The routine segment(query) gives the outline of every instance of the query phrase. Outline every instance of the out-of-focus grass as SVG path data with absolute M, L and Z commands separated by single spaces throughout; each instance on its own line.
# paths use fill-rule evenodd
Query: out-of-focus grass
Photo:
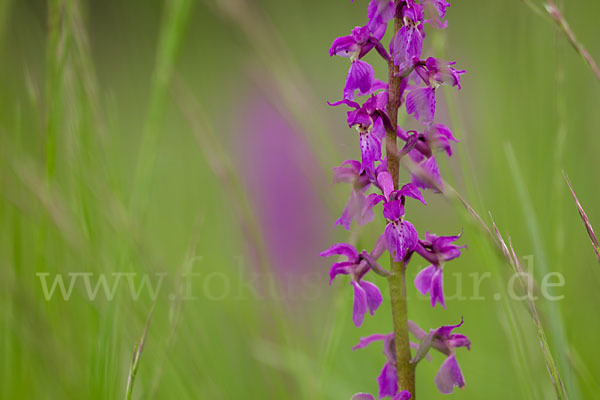
M 256 166 L 239 164 L 233 145 L 246 133 L 233 129 L 246 100 L 259 87 L 312 149 L 321 176 L 309 176 L 332 215 L 321 224 L 334 240 L 357 240 L 358 247 L 371 247 L 380 223 L 350 235 L 331 228 L 344 203 L 347 189 L 329 187 L 329 168 L 357 154 L 355 135 L 344 127 L 344 111 L 327 107 L 325 102 L 339 98 L 348 63 L 326 56 L 330 40 L 365 21 L 366 2 L 201 2 L 179 0 L 160 2 L 96 2 L 51 0 L 48 4 L 0 0 L 0 263 L 1 398 L 124 398 L 133 345 L 138 342 L 153 300 L 146 294 L 134 301 L 122 285 L 111 302 L 100 294 L 90 302 L 82 285 L 75 285 L 71 300 L 45 300 L 37 273 L 106 273 L 152 274 L 167 273 L 160 291 L 139 364 L 132 398 L 346 398 L 358 391 L 376 392 L 375 379 L 384 361 L 379 348 L 350 352 L 360 336 L 391 330 L 389 303 L 385 305 L 358 330 L 350 323 L 351 291 L 345 281 L 327 287 L 327 264 L 315 255 L 305 271 L 322 273 L 311 297 L 297 300 L 282 285 L 278 299 L 262 298 L 269 293 L 268 281 L 257 292 L 247 284 L 259 258 L 237 209 L 240 200 L 217 173 L 196 139 L 198 133 L 173 99 L 172 76 L 203 105 L 216 138 L 239 172 Z M 594 184 L 600 138 L 593 134 L 600 121 L 597 111 L 600 87 L 547 18 L 538 18 L 520 0 L 506 3 L 459 1 L 448 10 L 449 29 L 429 36 L 438 46 L 431 48 L 467 69 L 461 93 L 445 92 L 446 101 L 440 100 L 440 116 L 459 136 L 458 157 L 443 163 L 444 174 L 483 216 L 489 209 L 522 255 L 531 254 L 534 275 L 557 271 L 565 276 L 564 299 L 553 303 L 539 300 L 541 319 L 563 375 L 571 376 L 568 388 L 571 399 L 594 398 L 599 389 L 600 356 L 592 334 L 600 328 L 595 312 L 600 276 L 586 236 L 572 209 L 568 191 L 556 184 L 566 169 L 585 204 L 598 204 L 600 193 Z M 447 310 L 434 309 L 409 286 L 409 316 L 425 328 L 466 319 L 462 331 L 472 339 L 473 349 L 458 356 L 468 385 L 453 398 L 552 398 L 552 386 L 526 304 L 508 299 L 509 269 L 467 213 L 430 194 L 427 209 L 410 206 L 408 212 L 420 232 L 457 233 L 464 225 L 465 254 L 446 268 Z M 579 8 L 564 8 L 565 17 L 592 55 L 600 53 L 596 40 L 599 4 L 587 0 Z M 418 367 L 419 398 L 441 398 L 431 383 L 441 358 Z M 472 273 L 491 272 L 479 289 L 480 300 L 458 300 L 452 293 L 474 297 Z M 187 290 L 181 271 L 201 274 L 194 282 L 195 300 L 181 301 Z M 505 144 L 510 142 L 519 167 L 504 155 Z M 221 273 L 232 285 L 226 297 L 211 298 L 225 289 Z M 293 277 L 293 287 L 301 287 L 305 273 Z M 599 220 L 596 209 L 587 207 L 590 220 Z M 281 278 L 285 266 L 271 265 Z M 376 64 L 376 74 L 383 76 L 384 68 Z M 245 213 L 259 208 L 250 202 Z M 239 175 L 242 190 L 249 184 Z

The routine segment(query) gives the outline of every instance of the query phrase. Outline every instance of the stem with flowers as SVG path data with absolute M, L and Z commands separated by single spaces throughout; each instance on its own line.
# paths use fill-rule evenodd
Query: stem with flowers
M 461 236 L 439 236 L 428 232 L 420 239 L 415 227 L 406 219 L 405 211 L 415 203 L 407 204 L 407 198 L 426 204 L 421 190 L 430 190 L 437 194 L 442 182 L 435 156 L 440 150 L 452 156 L 451 142 L 457 142 L 449 128 L 434 121 L 436 105 L 436 92 L 441 85 L 460 86 L 460 75 L 465 72 L 453 68 L 453 63 L 443 62 L 432 57 L 422 58 L 425 23 L 442 30 L 447 24 L 443 19 L 450 4 L 443 0 L 371 0 L 368 7 L 368 24 L 354 28 L 351 34 L 334 39 L 329 54 L 349 58 L 350 64 L 342 99 L 329 105 L 334 106 L 346 105 L 350 109 L 347 113 L 348 126 L 357 129 L 362 161 L 347 160 L 334 169 L 334 181 L 351 184 L 350 197 L 342 214 L 335 224 L 349 230 L 353 221 L 362 226 L 374 219 L 374 208 L 382 202 L 386 228 L 374 244 L 372 251 L 359 251 L 348 243 L 337 243 L 320 254 L 325 257 L 336 255 L 347 258 L 332 265 L 330 271 L 330 284 L 339 274 L 348 275 L 353 289 L 353 321 L 357 328 L 361 326 L 367 313 L 373 314 L 384 301 L 377 285 L 363 278 L 370 272 L 387 278 L 390 288 L 393 332 L 386 334 L 375 334 L 361 338 L 353 350 L 363 348 L 376 341 L 383 341 L 383 351 L 386 361 L 377 379 L 380 398 L 391 397 L 395 400 L 415 399 L 415 367 L 423 359 L 428 357 L 430 348 L 443 353 L 446 357 L 434 379 L 436 387 L 444 394 L 452 393 L 454 387 L 464 387 L 465 381 L 456 359 L 456 349 L 463 347 L 470 349 L 470 341 L 466 336 L 453 332 L 463 322 L 425 331 L 408 318 L 406 291 L 406 268 L 415 253 L 431 264 L 417 274 L 414 283 L 421 294 L 430 296 L 432 308 L 439 304 L 445 308 L 442 273 L 445 263 L 460 256 L 463 246 L 453 244 Z M 377 80 L 370 64 L 361 59 L 374 49 L 388 65 L 388 83 Z M 410 174 L 410 182 L 400 185 L 399 162 L 405 155 L 420 167 L 421 175 Z M 416 127 L 407 131 L 398 125 L 398 113 L 403 105 Z M 393 26 L 392 38 L 387 50 L 381 43 L 390 22 Z M 390 269 L 385 269 L 377 261 L 386 250 L 390 256 Z M 369 393 L 357 393 L 353 400 L 370 400 L 375 398 Z M 385 157 L 382 158 L 382 142 L 385 138 Z M 402 148 L 398 149 L 398 142 L 403 142 Z M 412 343 L 409 334 L 416 340 Z

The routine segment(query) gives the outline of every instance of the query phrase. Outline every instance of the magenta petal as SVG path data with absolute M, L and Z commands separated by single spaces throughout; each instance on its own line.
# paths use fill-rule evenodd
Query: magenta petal
M 366 293 L 366 297 L 368 309 L 372 316 L 382 303 L 383 299 L 380 291 L 376 285 L 370 282 L 366 281 L 361 281 L 359 284 Z
M 446 8 L 450 6 L 450 4 L 444 0 L 427 0 L 427 3 L 432 4 L 435 9 L 437 12 L 440 18 L 444 18 L 444 17 L 446 13 Z
M 432 278 L 431 291 L 430 296 L 431 294 L 431 303 L 432 307 L 435 307 L 436 303 L 440 303 L 445 309 L 445 305 L 443 289 L 443 277 L 441 268 L 437 268 L 437 269 Z
M 436 161 L 434 157 L 431 157 L 424 162 L 420 164 L 423 173 L 426 174 L 426 179 L 418 176 L 414 174 L 411 174 L 411 179 L 414 184 L 418 187 L 422 189 L 426 189 L 430 188 L 437 192 L 437 187 L 441 188 L 443 184 Z
M 381 141 L 373 134 L 368 132 L 366 133 L 360 133 L 360 142 L 362 161 L 362 168 L 367 171 L 374 173 L 375 167 L 375 162 L 381 160 Z
M 360 172 L 361 166 L 360 162 L 355 160 L 345 160 L 340 166 L 332 168 L 334 172 L 333 179 L 334 183 L 338 183 L 342 182 L 346 183 L 353 184 L 358 177 Z
M 368 14 L 369 22 L 368 26 L 374 36 L 381 40 L 387 26 L 388 21 L 394 17 L 394 0 L 371 0 L 368 7 Z
M 399 191 L 399 194 L 405 196 L 421 201 L 423 204 L 427 204 L 426 203 L 418 187 L 413 183 L 407 183 L 409 184 L 405 184 Z
M 347 77 L 346 84 L 344 90 L 344 98 L 347 99 L 354 100 L 355 92 L 357 90 L 364 94 L 369 92 L 372 86 L 374 79 L 374 71 L 370 64 L 360 60 L 354 60 L 351 64 Z
M 359 253 L 352 245 L 344 243 L 338 243 L 333 245 L 328 249 L 320 253 L 320 257 L 328 257 L 332 255 L 345 255 L 349 261 L 357 262 L 359 258 Z
M 339 37 L 334 40 L 329 51 L 329 56 L 337 55 L 343 57 L 350 57 L 357 52 L 360 48 L 351 34 L 347 36 Z
M 351 194 L 342 214 L 335 224 L 343 226 L 346 230 L 350 230 L 351 220 L 356 219 L 358 224 L 361 226 L 371 221 L 374 217 L 372 211 L 369 215 L 364 213 L 365 205 L 367 198 L 361 191 L 352 190 Z
M 389 196 L 390 194 L 394 189 L 393 179 L 392 178 L 388 171 L 383 171 L 377 175 L 377 181 L 379 186 L 383 192 L 386 200 L 389 200 Z
M 395 261 L 402 261 L 408 252 L 413 251 L 416 246 L 418 239 L 417 233 L 413 225 L 407 221 L 403 221 L 400 223 L 389 223 L 386 227 L 384 232 L 386 240 L 386 246 L 391 255 L 393 256 Z
M 393 336 L 393 332 L 392 334 L 374 334 L 366 337 L 360 338 L 359 343 L 352 348 L 352 350 L 354 350 L 364 348 L 376 341 L 382 341 L 387 339 L 388 337 Z
M 464 322 L 462 318 L 460 323 L 455 325 L 446 325 L 442 326 L 435 331 L 435 333 L 436 337 L 441 338 L 439 339 L 445 340 L 449 339 L 451 335 L 453 330 L 462 326 Z
M 340 262 L 332 264 L 329 274 L 330 275 L 330 279 L 329 283 L 331 284 L 335 277 L 340 274 L 349 274 L 351 269 L 351 267 L 355 265 L 353 262 Z
M 431 289 L 431 287 L 433 276 L 437 269 L 434 265 L 430 265 L 419 272 L 415 278 L 414 282 L 417 289 L 422 295 L 426 295 Z
M 412 89 L 408 94 L 406 100 L 406 109 L 408 114 L 413 114 L 416 119 L 421 121 L 424 124 L 428 124 L 432 122 L 435 114 L 436 102 L 434 89 L 430 87 Z
M 372 220 L 373 213 L 372 209 L 379 203 L 384 200 L 384 197 L 375 193 L 371 193 L 366 198 L 366 199 L 362 213 L 362 218 L 367 220 L 370 216 Z M 377 258 L 379 257 L 374 257 Z
M 380 374 L 377 379 L 379 387 L 379 397 L 382 398 L 388 396 L 396 396 L 398 389 L 396 368 L 390 362 L 386 362 Z
M 454 355 L 450 355 L 443 363 L 440 368 L 434 379 L 434 381 L 439 391 L 443 394 L 450 394 L 455 386 L 462 388 L 465 386 L 465 382 L 462 373 Z
M 394 61 L 401 71 L 409 67 L 415 57 L 420 58 L 422 52 L 423 42 L 422 43 L 423 38 L 419 29 L 415 27 L 403 25 L 394 38 L 393 42 L 394 52 L 395 52 Z
M 362 287 L 356 282 L 352 281 L 351 283 L 354 289 L 353 314 L 353 321 L 355 326 L 359 327 L 363 324 L 364 316 L 367 311 L 367 297 L 366 293 Z
M 351 196 L 343 211 L 341 216 L 336 220 L 334 226 L 338 226 L 339 225 L 343 227 L 347 230 L 351 230 L 350 229 L 351 222 L 353 218 L 351 213 L 351 209 L 352 193 Z
M 394 396 L 393 400 L 409 400 L 411 397 L 411 393 L 408 391 L 403 391 Z
M 351 399 L 352 400 L 374 400 L 374 398 L 371 394 L 363 393 L 358 393 L 354 395 L 353 395 Z
M 469 339 L 464 335 L 460 334 L 453 334 L 450 339 L 447 340 L 449 347 L 457 348 L 462 347 L 466 347 L 470 350 L 471 343 Z
M 391 221 L 395 221 L 399 219 L 404 215 L 404 208 L 400 200 L 392 200 L 384 204 L 384 209 L 383 214 L 385 218 Z

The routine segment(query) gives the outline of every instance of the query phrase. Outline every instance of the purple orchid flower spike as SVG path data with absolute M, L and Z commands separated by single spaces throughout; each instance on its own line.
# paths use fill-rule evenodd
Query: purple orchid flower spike
M 411 362 L 416 363 L 426 355 L 431 347 L 447 356 L 446 360 L 442 364 L 435 377 L 434 381 L 439 391 L 443 394 L 448 394 L 452 393 L 454 387 L 464 388 L 465 381 L 455 356 L 455 350 L 461 347 L 465 347 L 470 350 L 471 343 L 465 335 L 452 333 L 453 330 L 463 325 L 463 319 L 459 324 L 453 325 L 443 326 L 428 333 L 424 331 L 413 322 L 409 320 L 409 329 L 416 339 L 420 340 L 420 344 L 415 357 Z
M 370 269 L 369 263 L 353 246 L 345 243 L 339 243 L 332 246 L 320 254 L 323 257 L 328 257 L 334 255 L 346 256 L 347 260 L 332 264 L 330 271 L 330 285 L 337 275 L 342 274 L 350 275 L 354 293 L 353 310 L 353 321 L 356 326 L 360 327 L 368 310 L 372 316 L 383 301 L 381 293 L 376 285 L 362 279 Z
M 364 213 L 367 198 L 365 194 L 371 184 L 371 182 L 364 171 L 361 172 L 362 167 L 360 162 L 353 160 L 346 160 L 338 167 L 334 167 L 334 183 L 338 183 L 342 182 L 350 184 L 352 188 L 350 195 L 342 214 L 335 224 L 342 226 L 349 231 L 352 220 L 356 219 L 359 227 L 371 221 L 374 217 L 373 213 Z
M 322 256 L 340 255 L 346 258 L 331 265 L 330 280 L 341 274 L 349 275 L 354 294 L 352 319 L 357 327 L 361 325 L 367 312 L 373 313 L 382 303 L 381 293 L 375 285 L 362 279 L 370 270 L 383 277 L 405 280 L 404 276 L 397 273 L 397 268 L 407 266 L 415 251 L 431 263 L 416 276 L 415 284 L 420 293 L 430 295 L 432 307 L 439 303 L 445 308 L 442 271 L 445 263 L 459 256 L 463 246 L 454 245 L 459 236 L 440 237 L 429 233 L 420 241 L 416 228 L 404 217 L 407 197 L 426 203 L 421 190 L 428 189 L 438 192 L 445 190 L 436 159 L 438 151 L 452 156 L 452 144 L 457 141 L 448 127 L 434 122 L 436 110 L 436 92 L 440 85 L 460 86 L 460 78 L 464 71 L 455 69 L 454 64 L 423 56 L 426 23 L 438 28 L 448 26 L 444 20 L 449 3 L 445 0 L 369 0 L 367 25 L 354 28 L 351 35 L 335 38 L 329 54 L 349 58 L 351 64 L 345 82 L 343 99 L 330 105 L 335 106 L 343 104 L 349 107 L 346 123 L 358 131 L 361 155 L 360 162 L 349 159 L 334 169 L 334 182 L 345 182 L 353 186 L 350 197 L 341 216 L 335 223 L 349 229 L 353 219 L 361 225 L 374 219 L 374 207 L 382 202 L 386 226 L 371 252 L 359 252 L 351 245 L 340 243 L 323 252 Z M 427 333 L 405 318 L 394 318 L 394 333 L 383 335 L 373 335 L 363 338 L 353 349 L 363 348 L 375 341 L 382 341 L 386 360 L 378 376 L 379 397 L 389 397 L 395 400 L 407 400 L 414 396 L 414 364 L 424 358 L 428 359 L 431 346 L 447 355 L 434 380 L 441 393 L 450 393 L 455 386 L 464 387 L 464 379 L 455 357 L 455 348 L 470 346 L 469 339 L 452 331 L 460 326 L 443 326 Z M 361 59 L 374 48 L 387 63 L 389 82 L 376 80 L 372 66 Z M 396 117 L 401 106 L 422 125 L 422 129 L 405 131 L 397 124 Z M 412 161 L 409 183 L 399 182 L 398 161 L 408 161 Z M 386 141 L 386 158 L 382 158 L 382 146 L 385 136 L 395 134 L 402 143 L 397 148 Z M 420 343 L 395 343 L 395 335 L 405 335 L 411 330 Z M 395 29 L 387 50 L 380 42 L 391 20 Z M 376 261 L 386 249 L 393 259 L 389 272 Z M 407 299 L 398 291 L 391 290 L 390 294 L 392 305 L 403 304 Z M 352 400 L 374 400 L 374 395 L 358 392 Z M 415 350 L 413 360 L 409 357 L 411 349 Z
M 452 243 L 461 237 L 459 236 L 438 236 L 427 232 L 425 240 L 419 240 L 415 251 L 432 264 L 425 268 L 418 273 L 414 281 L 417 289 L 422 295 L 430 294 L 431 304 L 433 308 L 438 303 L 445 307 L 445 303 L 443 289 L 443 267 L 444 263 L 459 257 L 461 253 L 460 249 L 467 246 L 457 246 Z

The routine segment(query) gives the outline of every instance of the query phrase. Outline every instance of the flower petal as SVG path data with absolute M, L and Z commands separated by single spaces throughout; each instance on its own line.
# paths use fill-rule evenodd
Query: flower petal
M 355 326 L 359 327 L 363 324 L 364 316 L 367 311 L 367 297 L 366 293 L 362 287 L 356 282 L 352 281 L 351 283 L 354 289 L 353 314 L 353 321 Z
M 393 333 L 389 334 L 375 334 L 365 337 L 360 338 L 359 343 L 352 348 L 352 350 L 361 349 L 366 347 L 372 343 L 376 341 L 383 341 L 390 337 L 391 336 L 393 336 Z
M 397 376 L 396 369 L 394 365 L 388 361 L 385 364 L 380 374 L 377 379 L 379 387 L 379 397 L 382 398 L 388 396 L 394 396 L 398 393 Z
M 413 114 L 416 119 L 421 121 L 421 123 L 426 125 L 432 122 L 435 114 L 436 105 L 435 92 L 433 88 L 429 87 L 424 87 L 411 90 L 406 97 L 406 110 L 408 114 Z
M 389 200 L 389 196 L 390 194 L 394 189 L 393 179 L 392 178 L 388 171 L 383 171 L 377 175 L 377 181 L 379 186 L 383 192 L 386 200 Z
M 339 37 L 334 40 L 329 51 L 330 57 L 335 55 L 348 58 L 354 55 L 360 48 L 356 41 L 352 35 L 347 36 Z
M 453 330 L 462 326 L 464 322 L 463 318 L 460 323 L 455 325 L 448 325 L 442 326 L 435 331 L 435 333 L 436 337 L 442 340 L 446 340 L 450 338 L 451 335 Z
M 343 183 L 353 184 L 356 180 L 358 178 L 361 167 L 360 162 L 355 160 L 345 160 L 340 166 L 332 168 L 334 172 L 333 179 L 333 183 L 338 183 L 345 182 Z
M 414 184 L 418 187 L 422 189 L 434 189 L 435 192 L 439 190 L 436 188 L 441 188 L 443 184 L 435 158 L 432 156 L 425 161 L 420 164 L 421 168 L 421 171 L 424 176 L 419 176 L 415 174 L 411 174 L 411 179 Z
M 400 219 L 400 217 L 404 215 L 404 208 L 400 200 L 393 200 L 385 203 L 384 208 L 383 214 L 385 218 L 391 221 L 396 221 Z
M 374 71 L 370 64 L 361 60 L 354 60 L 351 64 L 347 77 L 346 84 L 344 90 L 344 98 L 346 99 L 353 100 L 355 95 L 355 91 L 358 90 L 362 93 L 368 93 L 372 86 L 374 79 Z
M 407 183 L 409 184 L 405 184 L 399 191 L 399 194 L 405 196 L 421 201 L 423 204 L 427 204 L 426 203 L 418 187 L 413 183 Z
M 336 221 L 335 226 L 339 225 L 343 226 L 346 230 L 350 230 L 351 220 L 356 219 L 358 224 L 361 226 L 369 222 L 374 218 L 373 213 L 369 214 L 364 214 L 365 205 L 367 198 L 362 192 L 352 189 L 349 199 L 340 218 Z
M 343 255 L 347 257 L 349 261 L 358 262 L 359 258 L 359 254 L 357 250 L 351 245 L 346 243 L 338 243 L 333 245 L 328 249 L 320 253 L 320 257 L 328 257 L 334 255 Z
M 362 160 L 362 164 L 363 170 L 369 171 L 370 173 L 374 173 L 375 167 L 375 162 L 381 160 L 381 141 L 373 134 L 369 132 L 365 133 L 360 133 L 360 143 Z
M 462 388 L 465 386 L 464 378 L 454 355 L 450 355 L 443 363 L 440 368 L 434 379 L 434 381 L 439 391 L 443 394 L 450 394 L 455 386 Z
M 413 251 L 416 246 L 418 239 L 417 233 L 413 225 L 407 221 L 403 221 L 398 224 L 389 223 L 386 227 L 384 233 L 386 236 L 386 246 L 391 255 L 393 256 L 395 261 L 401 261 L 404 259 L 408 252 Z
M 370 282 L 364 280 L 359 282 L 359 284 L 366 293 L 367 306 L 371 315 L 377 310 L 382 303 L 383 299 L 380 291 L 376 285 Z
M 399 393 L 395 396 L 394 396 L 393 400 L 408 400 L 411 398 L 411 394 L 410 392 L 405 390 Z
M 330 275 L 330 279 L 329 284 L 331 285 L 332 282 L 337 275 L 342 274 L 350 274 L 351 267 L 355 265 L 353 262 L 349 262 L 348 261 L 344 262 L 340 262 L 332 264 L 329 274 Z
M 423 296 L 430 292 L 431 288 L 432 280 L 437 268 L 432 265 L 430 265 L 419 272 L 416 276 L 414 282 L 417 289 Z
M 354 395 L 353 395 L 351 399 L 352 400 L 374 400 L 374 398 L 371 394 L 363 393 L 358 393 Z
M 432 307 L 435 307 L 436 303 L 440 303 L 445 309 L 445 303 L 443 289 L 443 281 L 442 268 L 438 268 L 432 278 L 431 291 L 430 296 L 431 294 L 431 303 Z

